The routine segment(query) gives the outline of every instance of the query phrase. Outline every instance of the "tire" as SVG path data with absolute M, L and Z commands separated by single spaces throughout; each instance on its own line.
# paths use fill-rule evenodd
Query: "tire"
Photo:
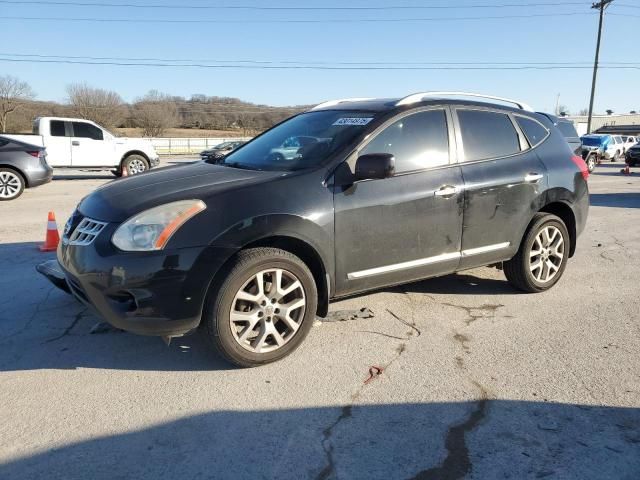
M 596 160 L 595 155 L 589 155 L 586 160 L 587 170 L 588 168 L 589 173 L 591 173 L 594 171 L 596 164 Z
M 540 212 L 534 216 L 521 243 L 520 247 L 516 255 L 510 260 L 504 263 L 503 267 L 506 278 L 517 289 L 531 293 L 541 292 L 547 290 L 557 283 L 563 274 L 567 264 L 570 247 L 570 238 L 564 222 L 558 217 L 551 214 Z M 555 232 L 549 245 L 545 245 L 545 230 L 550 233 Z M 532 260 L 534 250 L 542 252 L 536 260 Z M 545 258 L 555 266 L 555 270 L 549 267 Z M 562 237 L 562 241 L 557 240 L 558 233 Z M 532 268 L 537 264 L 541 264 L 540 268 Z M 545 280 L 545 270 L 548 274 Z
M 619 161 L 620 157 L 620 155 L 619 151 L 616 151 L 614 155 L 611 159 L 612 164 L 614 162 L 615 162 Z
M 126 168 L 128 175 L 135 175 L 149 170 L 149 163 L 146 158 L 141 155 L 133 154 L 126 157 L 122 164 L 122 168 Z
M 9 168 L 0 168 L 0 201 L 9 201 L 18 198 L 23 192 L 25 188 L 25 181 L 21 174 L 14 170 Z
M 292 353 L 302 342 L 312 327 L 317 309 L 317 288 L 312 274 L 306 265 L 296 256 L 286 251 L 274 248 L 256 248 L 241 251 L 223 278 L 211 285 L 202 320 L 206 327 L 203 332 L 223 358 L 239 367 L 253 367 L 277 361 Z M 257 288 L 258 278 L 262 278 L 262 292 Z M 277 291 L 273 289 L 278 277 L 281 279 Z M 290 312 L 283 313 L 285 305 L 289 305 Z

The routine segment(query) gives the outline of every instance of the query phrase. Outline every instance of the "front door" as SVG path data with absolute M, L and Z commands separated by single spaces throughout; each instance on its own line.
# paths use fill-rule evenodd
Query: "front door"
M 396 175 L 387 179 L 334 185 L 336 276 L 336 294 L 341 295 L 451 272 L 458 267 L 461 237 L 463 186 L 460 166 L 450 164 L 452 144 L 449 140 L 452 133 L 449 109 L 424 109 L 390 121 L 372 135 L 372 140 L 361 147 L 343 167 L 353 169 L 358 155 L 376 153 L 392 153 L 396 159 Z
M 114 143 L 109 140 L 101 129 L 90 123 L 86 122 L 72 121 L 73 135 L 71 139 L 72 151 L 72 165 L 75 167 L 96 167 L 113 166 L 117 162 L 115 158 Z
M 459 158 L 465 185 L 464 215 L 462 236 L 461 269 L 492 263 L 510 258 L 517 250 L 523 233 L 536 210 L 536 204 L 547 183 L 546 168 L 531 147 L 545 140 L 549 132 L 541 124 L 524 116 L 511 115 L 506 112 L 487 109 L 470 109 L 461 107 L 456 109 L 457 119 L 457 134 Z M 529 132 L 530 144 L 523 131 Z

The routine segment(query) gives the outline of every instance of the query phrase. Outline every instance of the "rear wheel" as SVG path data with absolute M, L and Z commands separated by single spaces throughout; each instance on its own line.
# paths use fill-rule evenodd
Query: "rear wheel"
M 134 175 L 145 172 L 149 169 L 149 164 L 146 159 L 142 156 L 137 154 L 133 154 L 126 157 L 126 158 L 123 162 L 122 168 L 126 168 L 128 175 Z
M 0 168 L 0 201 L 7 201 L 16 199 L 23 193 L 25 186 L 25 181 L 21 174 L 9 168 Z
M 277 361 L 294 351 L 303 341 L 313 324 L 317 306 L 317 292 L 314 279 L 307 266 L 296 256 L 283 250 L 272 248 L 258 248 L 241 251 L 225 278 L 212 286 L 203 317 L 206 327 L 206 335 L 226 360 L 239 366 L 250 367 Z
M 507 279 L 513 286 L 523 291 L 532 293 L 545 291 L 557 283 L 565 270 L 568 258 L 570 246 L 570 238 L 564 222 L 557 216 L 542 212 L 535 215 L 531 223 L 516 255 L 510 260 L 504 263 L 504 272 Z
M 611 159 L 611 162 L 615 162 L 619 161 L 620 157 L 620 152 L 618 151 L 617 150 Z
M 590 173 L 595 169 L 596 163 L 596 159 L 595 155 L 589 155 L 586 160 L 586 162 L 587 168 Z

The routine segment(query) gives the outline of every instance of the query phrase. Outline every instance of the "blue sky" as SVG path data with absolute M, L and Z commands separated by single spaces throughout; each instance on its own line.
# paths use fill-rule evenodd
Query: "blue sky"
M 249 60 L 326 62 L 593 62 L 598 16 L 587 1 L 577 5 L 416 10 L 372 11 L 279 11 L 117 8 L 13 4 L 0 2 L 0 54 L 24 54 L 219 60 Z M 573 113 L 588 106 L 592 70 L 519 70 L 503 71 L 463 70 L 359 71 L 166 68 L 0 62 L 0 74 L 12 74 L 30 82 L 40 99 L 64 101 L 66 84 L 85 81 L 91 85 L 116 91 L 129 101 L 153 88 L 174 95 L 188 96 L 195 93 L 236 97 L 253 102 L 277 105 L 309 104 L 332 98 L 356 96 L 398 96 L 423 90 L 459 90 L 483 92 L 521 99 L 541 110 L 553 111 L 557 94 Z M 407 0 L 338 1 L 244 0 L 236 2 L 192 0 L 83 0 L 92 3 L 122 3 L 178 5 L 238 5 L 287 6 L 490 5 L 528 3 L 551 3 L 551 0 L 463 0 L 452 2 Z M 601 62 L 639 62 L 638 51 L 632 46 L 631 33 L 639 31 L 640 9 L 622 7 L 628 5 L 640 7 L 638 0 L 623 0 L 613 4 L 606 17 Z M 617 112 L 640 110 L 640 70 L 603 70 L 599 73 L 596 111 L 610 108 Z M 501 19 L 382 23 L 332 23 L 330 19 L 375 19 L 575 13 L 587 15 Z M 214 24 L 168 24 L 59 21 L 51 18 L 95 18 L 219 20 Z M 267 20 L 287 19 L 328 20 L 316 23 L 258 23 Z M 7 16 L 43 17 L 47 20 L 6 19 Z

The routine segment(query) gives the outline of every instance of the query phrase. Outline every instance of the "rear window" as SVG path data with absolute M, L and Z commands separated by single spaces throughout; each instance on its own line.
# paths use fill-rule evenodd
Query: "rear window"
M 556 124 L 558 128 L 565 138 L 579 137 L 573 123 L 565 121 L 560 121 Z
M 546 138 L 548 134 L 548 130 L 546 128 L 536 121 L 525 117 L 516 116 L 516 120 L 518 124 L 523 131 L 532 148 L 533 147 L 536 146 Z
M 521 151 L 518 135 L 508 115 L 501 113 L 477 110 L 458 110 L 457 113 L 459 121 L 466 161 L 471 161 L 508 156 Z
M 51 136 L 62 137 L 66 136 L 65 131 L 65 126 L 63 121 L 52 120 L 50 123 L 50 132 Z

